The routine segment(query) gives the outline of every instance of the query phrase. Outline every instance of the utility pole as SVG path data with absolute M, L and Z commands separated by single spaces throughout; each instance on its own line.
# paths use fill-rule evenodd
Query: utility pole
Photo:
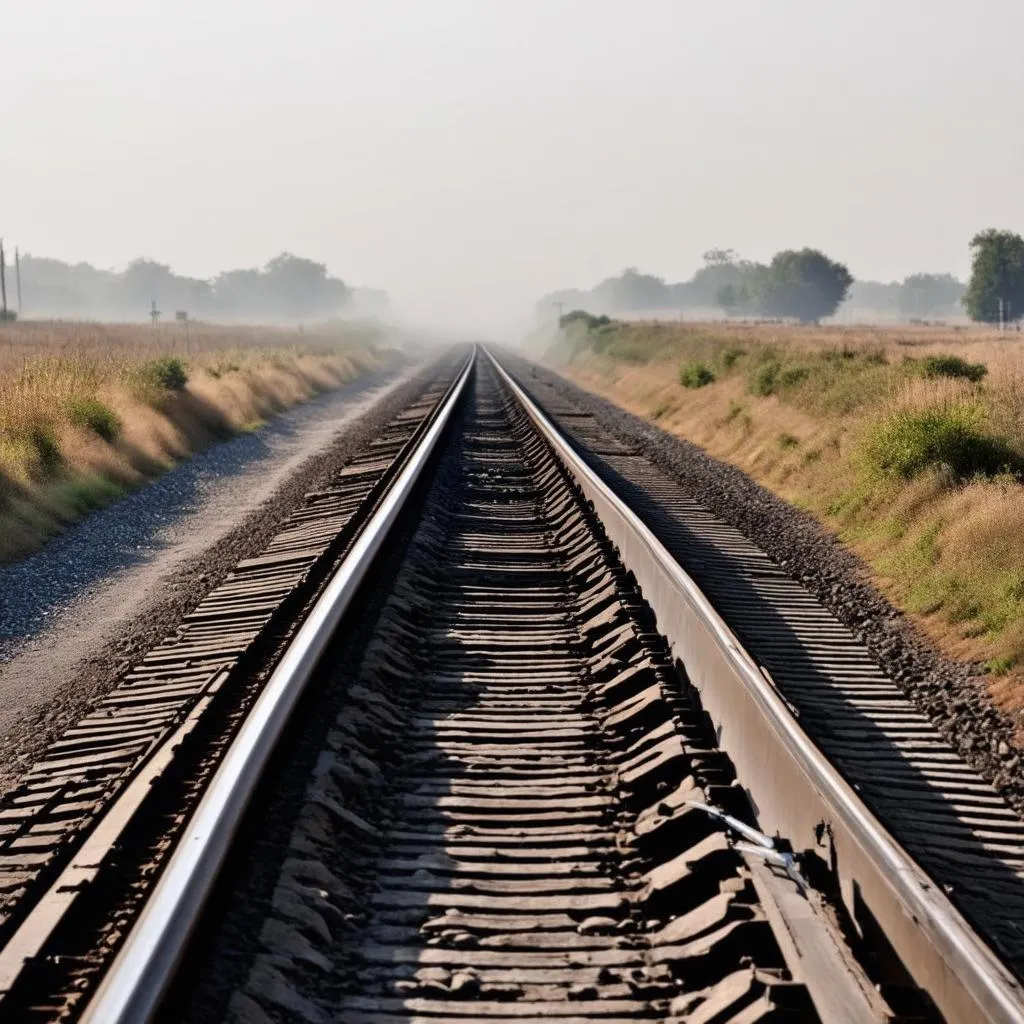
M 154 298 L 151 302 L 151 309 L 149 314 L 153 325 L 156 326 L 161 313 L 157 308 L 156 300 Z
M 18 311 L 18 318 L 23 318 L 22 290 L 20 267 L 20 255 L 18 247 L 16 247 L 15 254 L 16 288 Z
M 8 314 L 5 273 L 5 258 L 2 238 L 0 238 L 0 302 L 2 302 L 2 313 L 0 313 L 0 319 L 6 321 L 8 318 Z

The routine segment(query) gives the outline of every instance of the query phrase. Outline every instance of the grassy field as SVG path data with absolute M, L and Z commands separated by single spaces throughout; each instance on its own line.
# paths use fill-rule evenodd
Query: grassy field
M 921 326 L 874 328 L 726 324 L 615 323 L 590 329 L 575 323 L 552 345 L 547 358 L 569 377 L 738 466 L 784 498 L 809 510 L 864 557 L 880 586 L 896 604 L 914 616 L 948 653 L 985 662 L 992 674 L 992 692 L 1005 707 L 1024 708 L 1024 378 L 1024 334 Z
M 353 328 L 318 332 L 200 325 L 118 325 L 25 322 L 0 324 L 0 561 L 27 553 L 74 519 L 143 483 L 216 440 L 253 427 L 277 413 L 379 365 L 386 354 L 372 331 Z

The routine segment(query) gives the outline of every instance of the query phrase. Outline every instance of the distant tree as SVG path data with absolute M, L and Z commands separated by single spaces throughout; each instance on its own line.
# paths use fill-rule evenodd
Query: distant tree
M 954 312 L 964 295 L 967 287 L 951 274 L 936 274 L 920 273 L 906 277 L 900 289 L 898 303 L 899 311 L 907 316 L 917 316 L 930 314 Z
M 704 253 L 702 258 L 707 266 L 738 265 L 740 262 L 737 252 L 730 248 L 712 248 Z
M 761 312 L 769 316 L 792 317 L 803 322 L 815 322 L 834 313 L 845 297 L 854 279 L 846 266 L 831 260 L 820 251 L 805 248 L 801 250 L 788 250 L 776 254 L 764 274 L 760 275 L 758 303 Z
M 724 285 L 717 290 L 715 297 L 716 305 L 720 308 L 728 315 L 732 315 L 737 312 L 740 305 L 740 289 L 735 285 L 730 283 Z
M 345 305 L 348 289 L 340 280 L 328 277 L 326 265 L 285 252 L 266 263 L 262 285 L 275 301 L 279 312 L 295 316 L 332 311 Z
M 231 316 L 250 314 L 266 314 L 271 307 L 267 297 L 262 290 L 262 273 L 257 269 L 239 269 L 220 273 L 212 282 L 213 302 L 217 309 Z
M 641 273 L 634 267 L 628 267 L 619 276 L 604 280 L 593 291 L 594 302 L 598 307 L 609 312 L 623 312 L 653 310 L 664 308 L 667 303 L 667 291 L 663 279 L 650 275 Z
M 148 309 L 153 299 L 170 305 L 174 303 L 176 289 L 174 276 L 169 266 L 151 260 L 139 258 L 130 263 L 121 277 L 121 287 L 123 292 L 125 308 Z
M 21 266 L 26 305 L 36 315 L 125 317 L 132 320 L 147 317 L 154 299 L 164 311 L 184 310 L 193 315 L 227 316 L 233 318 L 288 319 L 332 316 L 351 309 L 352 290 L 339 279 L 328 275 L 325 265 L 286 253 L 270 261 L 264 269 L 225 271 L 211 281 L 177 275 L 167 265 L 147 259 L 136 259 L 122 272 L 100 270 L 85 263 L 70 265 L 54 259 L 22 255 Z M 387 295 L 369 290 L 366 294 L 367 306 L 376 313 L 386 309 Z
M 964 304 L 971 318 L 983 322 L 998 322 L 1000 318 L 1000 299 L 1003 303 L 1003 316 L 1009 319 L 1016 319 L 1024 315 L 1024 238 L 1014 232 L 989 229 L 978 234 L 971 240 L 972 260 L 972 272 L 964 300 Z
M 538 317 L 550 317 L 553 306 L 560 302 L 567 309 L 583 308 L 605 313 L 667 309 L 724 309 L 727 313 L 792 317 L 812 322 L 834 313 L 850 288 L 853 279 L 846 267 L 811 249 L 778 253 L 770 266 L 739 258 L 735 250 L 716 248 L 704 253 L 704 264 L 689 281 L 667 285 L 661 278 L 639 273 L 635 268 L 628 268 L 618 277 L 607 279 L 588 292 L 575 290 L 550 293 L 538 306 Z M 900 285 L 878 286 L 896 292 Z
M 595 316 L 584 310 L 577 309 L 563 315 L 559 319 L 559 328 L 566 329 L 577 323 L 582 323 L 587 331 L 608 325 L 612 322 L 607 315 Z
M 765 269 L 762 264 L 740 258 L 734 249 L 715 248 L 704 253 L 704 264 L 685 285 L 670 287 L 670 293 L 678 287 L 684 300 L 680 305 L 705 308 L 716 307 L 724 309 L 727 313 L 756 312 L 755 305 L 756 283 Z
M 697 270 L 687 287 L 687 297 L 690 305 L 705 307 L 720 305 L 719 298 L 725 288 L 733 288 L 732 297 L 737 298 L 743 287 L 747 273 L 747 265 L 740 261 L 732 250 L 717 249 L 704 254 L 705 265 Z
M 896 315 L 899 311 L 903 287 L 900 283 L 856 280 L 851 286 L 845 301 L 845 306 L 850 309 L 862 311 L 869 314 L 879 314 Z
M 907 316 L 918 316 L 929 313 L 952 312 L 964 297 L 967 287 L 963 282 L 957 281 L 951 273 L 912 273 L 901 285 L 899 295 L 899 311 Z

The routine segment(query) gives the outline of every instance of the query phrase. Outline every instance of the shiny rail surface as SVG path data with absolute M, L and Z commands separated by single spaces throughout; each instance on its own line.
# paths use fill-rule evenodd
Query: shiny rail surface
M 753 525 L 760 507 L 756 491 L 739 500 L 727 477 L 692 456 L 676 457 L 676 445 L 649 424 L 630 425 L 619 412 L 604 420 L 600 400 L 577 404 L 570 387 L 550 372 L 509 357 L 504 363 L 587 463 L 649 528 L 673 557 L 689 573 L 807 733 L 909 855 L 924 870 L 1019 979 L 1024 973 L 1024 822 L 991 785 L 961 756 L 928 715 L 930 705 L 945 702 L 937 687 L 906 672 L 896 657 L 892 675 L 884 671 L 852 622 L 844 625 L 786 566 L 777 563 L 736 526 L 708 507 L 722 507 L 723 492 L 707 495 L 704 488 L 727 488 L 728 500 L 744 501 L 735 511 L 735 523 Z M 769 531 L 774 517 L 769 506 L 765 512 Z M 847 904 L 856 909 L 853 893 L 845 893 Z M 869 917 L 858 926 L 873 928 Z
M 387 540 L 403 506 L 426 471 L 432 455 L 462 397 L 473 366 L 469 360 L 416 447 L 298 631 L 243 724 L 212 779 L 142 913 L 82 1019 L 97 1024 L 147 1020 L 156 1008 L 185 946 L 265 764 L 326 647 Z
M 728 760 L 682 683 L 662 638 L 651 629 L 648 611 L 563 469 L 487 363 L 481 360 L 459 429 L 452 434 L 397 570 L 376 586 L 390 596 L 371 624 L 340 639 L 325 663 L 318 692 L 341 691 L 293 821 L 273 895 L 231 891 L 239 915 L 228 931 L 263 935 L 251 972 L 256 998 L 265 992 L 260 979 L 288 973 L 289 1001 L 322 1019 L 364 1024 L 428 1020 L 437 1024 L 551 1019 L 612 1024 L 642 1020 L 853 1021 L 884 1019 L 883 1005 L 870 984 L 839 953 L 840 938 L 787 874 L 772 875 L 741 840 L 766 841 L 755 829 L 705 809 L 727 806 L 743 815 Z M 303 920 L 302 966 L 289 971 L 288 934 Z M 253 902 L 282 909 L 261 920 L 245 916 Z
M 554 1019 L 566 1024 L 636 1021 L 885 1020 L 896 1015 L 857 956 L 889 951 L 948 1020 L 1024 1021 L 1021 984 L 822 753 L 708 598 L 662 543 L 493 357 L 478 351 L 442 396 L 430 396 L 355 463 L 348 484 L 307 501 L 276 546 L 217 589 L 184 627 L 55 750 L 0 813 L 0 876 L 47 892 L 38 901 L 12 899 L 0 930 L 0 1009 L 30 1010 L 21 1020 L 75 1019 L 114 1024 L 151 1020 L 185 949 L 259 776 L 305 685 L 319 673 L 327 643 L 348 643 L 338 624 L 400 519 L 418 524 L 334 733 L 338 778 L 362 779 L 364 820 L 347 812 L 332 819 L 338 873 L 353 865 L 352 927 L 328 938 L 317 956 L 332 968 L 310 992 L 331 1018 L 366 1024 Z M 197 795 L 161 846 L 161 876 L 131 914 L 114 904 L 112 924 L 71 941 L 79 912 L 127 822 L 136 826 L 153 788 L 182 749 L 210 742 L 205 725 L 228 696 L 236 722 L 207 771 L 181 785 Z M 237 661 L 266 659 L 267 623 L 278 623 L 279 660 L 246 701 L 233 688 Z M 46 977 L 58 949 L 62 958 L 82 957 L 85 997 L 46 991 Z M 824 870 L 856 923 L 870 916 L 879 935 L 856 934 L 816 891 Z M 302 610 L 288 596 L 330 551 L 336 556 L 315 600 Z M 95 988 L 94 945 L 117 952 Z M 154 848 L 146 837 L 122 844 L 122 860 Z M 61 858 L 52 838 L 73 837 L 73 856 Z
M 455 363 L 438 366 L 420 396 L 339 472 L 329 489 L 309 494 L 259 556 L 245 560 L 185 618 L 181 626 L 130 670 L 93 711 L 51 744 L 15 789 L 0 800 L 0 1017 L 46 1020 L 72 1013 L 124 929 L 120 923 L 96 937 L 89 928 L 89 906 L 132 851 L 142 864 L 137 877 L 118 878 L 128 893 L 115 916 L 118 922 L 130 920 L 153 872 L 146 864 L 159 864 L 181 824 L 181 815 L 265 682 L 264 666 L 278 656 L 303 609 L 323 585 L 325 575 L 353 542 L 366 515 L 373 509 L 428 426 L 458 371 Z M 159 804 L 166 789 L 168 811 L 153 811 L 147 825 L 153 838 L 132 836 L 133 824 L 152 803 Z M 74 966 L 57 981 L 52 967 L 60 961 Z
M 862 798 L 805 733 L 784 697 L 786 660 L 774 663 L 775 680 L 769 681 L 712 604 L 659 539 L 508 374 L 498 369 L 595 507 L 626 565 L 635 573 L 663 631 L 681 657 L 737 766 L 742 784 L 750 792 L 762 825 L 830 866 L 852 915 L 872 914 L 908 971 L 950 1020 L 1024 1021 L 1024 993 L 1019 980 L 993 953 L 938 886 L 881 824 Z M 1013 842 L 1021 827 L 1010 812 L 995 824 L 993 857 L 987 866 L 981 859 L 974 870 L 981 874 L 1001 871 L 999 841 Z M 996 797 L 979 793 L 978 814 L 999 815 Z M 873 781 L 876 787 L 905 781 L 887 779 L 883 768 Z M 951 801 L 959 800 L 958 779 L 949 779 Z M 983 893 L 995 905 L 1002 898 L 998 888 Z M 827 700 L 827 691 L 819 685 L 816 696 Z M 967 883 L 962 865 L 957 878 Z M 988 789 L 977 779 L 976 791 Z

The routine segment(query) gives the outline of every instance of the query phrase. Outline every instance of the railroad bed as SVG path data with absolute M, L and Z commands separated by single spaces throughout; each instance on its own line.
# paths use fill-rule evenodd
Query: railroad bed
M 296 858 L 313 853 L 348 920 L 335 936 L 309 939 L 322 970 L 301 997 L 352 1024 L 383 1024 L 420 1017 L 438 1022 L 535 1018 L 616 1021 L 669 1018 L 710 999 L 757 1019 L 785 1008 L 796 1019 L 815 1019 L 805 987 L 791 980 L 744 861 L 712 818 L 684 803 L 715 800 L 729 781 L 729 769 L 696 711 L 679 698 L 676 673 L 638 598 L 546 448 L 500 393 L 492 372 L 483 368 L 461 436 L 453 440 L 425 517 L 358 668 L 291 841 Z M 254 970 L 254 992 L 289 943 L 272 941 L 274 930 L 295 928 L 283 914 L 271 930 L 271 949 Z M 278 907 L 304 901 L 308 878 L 288 873 L 279 882 Z M 324 814 L 324 807 L 354 808 L 359 819 Z
M 535 408 L 483 353 L 465 373 L 450 359 L 418 402 L 327 491 L 310 496 L 265 556 L 246 563 L 85 722 L 61 741 L 2 808 L 8 918 L 0 926 L 3 1019 L 143 1020 L 162 1011 L 164 1020 L 435 1022 L 554 1020 L 564 1022 L 938 1019 L 936 1004 L 952 1019 L 1024 1020 L 1017 982 L 816 752 L 745 654 L 672 562 L 665 582 L 648 567 L 657 546 L 628 538 L 613 498 L 601 495 Z M 736 722 L 708 688 L 720 681 L 723 694 L 761 686 Z M 213 890 L 211 909 L 188 943 L 205 895 Z

